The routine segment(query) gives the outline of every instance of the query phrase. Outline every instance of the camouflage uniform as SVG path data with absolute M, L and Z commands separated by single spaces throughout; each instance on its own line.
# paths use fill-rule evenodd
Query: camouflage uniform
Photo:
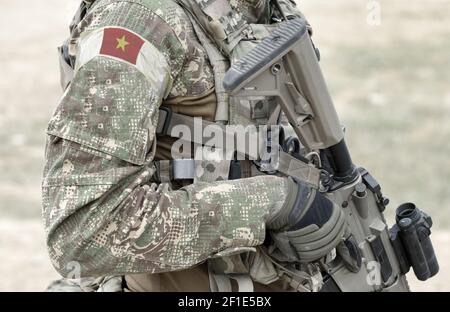
M 201 182 L 177 188 L 167 183 L 160 183 L 155 177 L 155 160 L 168 158 L 167 150 L 171 142 L 168 138 L 156 139 L 155 128 L 158 122 L 158 108 L 162 105 L 169 105 L 177 112 L 210 120 L 214 118 L 216 98 L 213 73 L 207 54 L 198 40 L 186 12 L 175 1 L 159 0 L 97 0 L 84 19 L 73 29 L 71 39 L 71 52 L 77 55 L 74 75 L 49 123 L 47 131 L 46 159 L 43 183 L 43 213 L 50 255 L 54 266 L 64 276 L 71 276 L 70 263 L 75 261 L 79 264 L 81 277 L 98 277 L 107 275 L 144 274 L 168 281 L 177 275 L 184 278 L 196 270 L 205 273 L 207 269 L 203 263 L 213 257 L 246 251 L 265 242 L 267 217 L 282 208 L 291 187 L 287 178 L 266 175 L 229 181 Z M 98 48 L 108 29 L 114 29 L 134 35 L 141 46 L 135 61 L 129 61 L 103 53 Z M 124 51 L 132 44 L 127 37 L 117 37 L 117 49 Z M 157 290 L 193 290 L 172 286 L 160 286 Z

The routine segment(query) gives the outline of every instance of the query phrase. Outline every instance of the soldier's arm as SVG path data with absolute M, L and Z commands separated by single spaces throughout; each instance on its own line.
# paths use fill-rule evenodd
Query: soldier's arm
M 43 211 L 50 254 L 54 265 L 61 274 L 67 276 L 73 267 L 67 265 L 76 260 L 81 267 L 81 276 L 95 276 L 111 274 L 157 272 L 185 269 L 201 262 L 213 255 L 228 248 L 256 246 L 264 242 L 266 222 L 270 214 L 281 209 L 291 186 L 286 179 L 266 176 L 232 181 L 196 184 L 174 191 L 166 184 L 152 184 L 155 131 L 159 105 L 179 72 L 188 51 L 183 40 L 183 22 L 176 20 L 176 14 L 170 20 L 178 25 L 172 25 L 143 5 L 117 2 L 103 7 L 99 7 L 87 18 L 80 38 L 78 58 L 73 82 L 66 91 L 49 125 L 43 186 Z M 106 35 L 106 28 L 118 28 L 134 34 L 144 42 L 135 63 L 96 52 Z M 116 48 L 131 47 L 131 38 L 119 36 Z

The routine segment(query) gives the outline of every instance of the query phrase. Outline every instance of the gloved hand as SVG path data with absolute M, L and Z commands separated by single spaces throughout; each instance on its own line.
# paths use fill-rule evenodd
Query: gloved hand
M 345 220 L 344 213 L 340 207 L 328 199 L 323 195 L 300 181 L 291 179 L 291 192 L 282 209 L 275 214 L 267 223 L 267 229 L 273 233 L 272 237 L 280 249 L 286 250 L 290 248 L 294 250 L 298 258 L 302 262 L 309 262 L 317 260 L 325 256 L 339 244 L 345 234 Z

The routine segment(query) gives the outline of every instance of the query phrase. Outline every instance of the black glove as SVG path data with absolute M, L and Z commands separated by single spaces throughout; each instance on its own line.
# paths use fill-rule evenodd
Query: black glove
M 323 195 L 300 181 L 296 180 L 291 180 L 291 193 L 288 197 L 283 208 L 267 223 L 267 228 L 272 232 L 272 236 L 276 244 L 279 248 L 284 250 L 293 249 L 301 262 L 309 262 L 317 260 L 326 255 L 336 247 L 341 242 L 345 232 L 345 218 L 344 213 L 341 208 Z

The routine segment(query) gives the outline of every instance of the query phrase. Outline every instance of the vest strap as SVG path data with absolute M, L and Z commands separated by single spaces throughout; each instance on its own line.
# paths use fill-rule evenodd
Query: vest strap
M 172 112 L 170 108 L 164 107 L 160 112 L 159 120 L 157 128 L 157 136 L 166 135 L 177 138 L 183 139 L 180 132 L 174 131 L 177 126 L 188 127 L 192 134 L 201 129 L 194 129 L 200 122 L 202 134 L 205 128 L 209 126 L 216 127 L 215 131 L 223 131 L 222 142 L 214 142 L 214 147 L 225 150 L 228 147 L 223 144 L 232 140 L 236 143 L 233 145 L 237 154 L 246 156 L 250 159 L 257 160 L 261 158 L 261 153 L 259 150 L 253 151 L 249 149 L 243 144 L 237 144 L 237 137 L 238 138 L 246 137 L 248 133 L 242 128 L 232 127 L 228 127 L 200 119 Z M 317 190 L 320 186 L 321 171 L 313 166 L 303 161 L 280 149 L 277 159 L 272 159 L 269 168 L 263 170 L 268 172 L 277 171 L 289 176 L 295 177 Z M 206 138 L 202 135 L 191 135 L 191 142 L 196 144 L 208 146 L 210 138 Z
M 211 292 L 231 292 L 232 288 L 231 279 L 235 280 L 238 285 L 238 292 L 254 292 L 254 286 L 253 282 L 251 278 L 248 274 L 218 274 L 214 273 L 210 265 L 208 265 L 208 272 Z

